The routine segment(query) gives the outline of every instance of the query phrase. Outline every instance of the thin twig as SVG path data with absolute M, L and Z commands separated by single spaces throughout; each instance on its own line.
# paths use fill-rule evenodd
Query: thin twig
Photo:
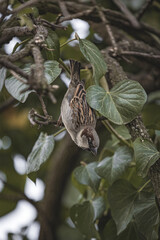
M 15 72 L 12 70 L 10 70 L 11 73 L 16 79 L 25 84 L 27 84 L 27 81 L 23 81 L 25 80 Z
M 60 16 L 59 19 L 59 21 L 57 22 L 61 23 L 65 21 L 71 20 L 75 18 L 80 18 L 82 16 L 86 16 L 91 14 L 95 9 L 95 7 L 93 7 L 91 8 L 80 12 L 74 13 L 76 14 L 69 15 L 65 17 Z
M 58 126 L 58 122 L 53 120 L 52 121 L 52 116 L 46 115 L 48 116 L 44 116 L 39 114 L 32 108 L 29 113 L 28 116 L 29 120 L 32 125 L 36 125 L 36 124 L 40 126 L 40 127 L 45 125 L 45 126 L 53 124 L 52 125 Z
M 132 147 L 122 136 L 117 133 L 117 131 L 115 131 L 115 130 L 111 125 L 108 120 L 104 120 L 106 121 L 103 121 L 103 123 L 108 130 L 116 136 L 119 140 L 130 148 L 132 148 Z
M 41 95 L 38 95 L 42 108 L 43 112 L 46 117 L 50 115 L 48 114 L 46 106 L 43 99 Z
M 71 42 L 77 40 L 76 38 L 69 40 L 64 43 L 60 45 L 60 49 L 61 48 Z
M 58 61 L 64 70 L 70 74 L 70 69 L 66 66 L 62 60 L 62 59 L 59 58 Z
M 54 136 L 55 137 L 67 129 L 65 128 L 60 129 L 58 132 L 57 132 L 53 134 Z
M 143 186 L 139 188 L 138 193 L 140 193 L 151 181 L 151 179 L 150 179 L 146 182 L 145 182 Z
M 58 0 L 58 4 L 60 8 L 63 15 L 64 16 L 68 16 L 69 14 L 69 13 L 66 6 L 65 1 L 61 0 Z
M 50 22 L 45 19 L 41 19 L 41 21 L 44 25 L 45 22 L 46 26 L 51 27 L 54 31 L 57 27 L 58 28 L 66 30 L 66 28 L 67 27 L 56 24 Z
M 150 6 L 151 6 L 154 0 L 146 0 L 144 4 L 140 10 L 137 14 L 137 18 L 139 21 Z
M 129 10 L 123 2 L 124 1 L 116 0 L 112 0 L 117 7 L 123 12 L 129 21 L 132 25 L 132 26 L 136 28 L 140 28 L 140 25 L 136 18 Z
M 15 65 L 8 60 L 9 57 L 7 56 L 2 56 L 4 57 L 0 57 L 0 64 L 8 68 L 9 69 L 13 70 L 14 72 L 20 75 L 24 78 L 28 80 L 29 79 L 29 75 L 18 67 L 18 66 Z
M 132 51 L 121 51 L 120 53 L 121 55 L 125 55 L 130 56 L 128 55 L 132 56 L 136 56 L 151 59 L 149 60 L 154 60 L 152 59 L 156 60 L 160 60 L 160 55 L 155 55 L 151 53 L 138 52 Z
M 114 53 L 116 55 L 118 49 L 115 38 L 112 31 L 108 21 L 105 15 L 101 9 L 97 4 L 95 0 L 92 0 L 92 1 L 98 12 L 99 16 L 104 24 L 108 35 L 110 39 L 110 41 L 113 47 Z

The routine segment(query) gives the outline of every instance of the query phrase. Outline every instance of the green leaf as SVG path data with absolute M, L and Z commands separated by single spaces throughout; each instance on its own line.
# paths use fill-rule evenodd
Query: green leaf
M 31 173 L 32 172 L 38 171 L 42 163 L 43 163 L 48 159 L 50 155 L 53 150 L 54 146 L 54 139 L 53 135 L 49 135 L 49 136 L 45 133 L 41 132 L 38 139 L 35 143 L 32 150 L 27 159 L 27 174 Z
M 115 127 L 116 132 L 125 139 L 127 139 L 125 140 L 131 139 L 131 134 L 130 136 L 128 128 L 124 125 L 119 126 Z M 116 136 L 114 135 L 113 135 L 114 137 Z
M 8 91 L 14 98 L 23 103 L 25 102 L 28 97 L 28 95 L 32 92 L 34 92 L 34 90 L 23 91 L 29 87 L 27 86 L 29 85 L 25 84 L 17 79 L 13 76 L 9 77 L 5 80 L 5 86 Z M 30 68 L 31 64 L 27 64 L 23 69 L 24 72 L 29 73 L 30 73 Z M 26 81 L 26 79 L 22 78 L 23 81 Z
M 144 237 L 138 231 L 135 222 L 131 221 L 128 225 L 128 226 L 122 233 L 117 236 L 117 233 L 116 226 L 113 220 L 111 219 L 106 225 L 104 229 L 103 234 L 102 240 L 133 240 L 144 240 Z
M 105 204 L 104 198 L 100 196 L 101 197 L 99 197 L 95 199 L 91 202 L 94 210 L 94 220 L 98 219 L 99 218 L 103 215 L 104 212 L 106 207 Z
M 59 63 L 57 61 L 53 60 L 51 61 L 47 61 L 44 63 L 45 71 L 45 77 L 47 81 L 48 84 L 51 84 L 60 74 L 62 69 L 59 67 Z
M 104 89 L 99 86 L 94 85 L 89 87 L 87 90 L 87 100 L 90 106 L 104 116 L 114 123 L 119 125 L 128 123 L 134 119 L 142 109 L 143 106 L 146 101 L 147 97 L 146 93 L 142 87 L 138 82 L 130 80 L 123 80 L 117 84 L 112 88 L 110 92 L 106 92 Z
M 92 64 L 93 70 L 93 77 L 95 81 L 96 84 L 98 84 L 101 77 L 104 76 L 107 71 L 107 66 L 103 57 L 99 49 L 91 42 L 85 39 L 80 39 L 79 37 L 79 44 L 80 50 L 86 59 Z
M 73 173 L 76 180 L 80 183 L 85 185 L 89 185 L 94 191 L 98 191 L 97 190 L 99 186 L 100 181 L 100 177 L 96 174 L 95 169 L 97 165 L 97 164 L 98 163 L 94 162 L 92 163 L 91 163 L 84 165 L 81 166 L 76 168 Z
M 95 170 L 98 175 L 108 180 L 108 182 L 112 184 L 115 180 L 116 180 L 123 174 L 125 170 L 129 165 L 133 158 L 133 155 L 131 150 L 126 146 L 122 146 L 117 149 L 112 157 L 107 157 L 101 161 L 98 165 Z
M 109 188 L 108 193 L 108 197 L 111 210 L 112 216 L 116 224 L 117 228 L 117 233 L 118 235 L 123 231 L 125 230 L 129 223 L 131 221 L 134 214 L 134 206 L 138 195 L 136 189 L 128 182 L 124 180 L 118 180 Z
M 6 73 L 7 71 L 5 67 L 2 67 L 0 70 L 0 92 L 2 90 L 6 76 Z
M 28 85 L 21 82 L 14 77 L 13 76 L 8 78 L 5 81 L 5 86 L 8 91 L 14 98 L 23 103 L 25 102 L 28 97 L 28 95 L 32 92 L 34 92 L 34 90 L 29 90 L 25 91 L 25 89 L 28 89 Z
M 108 221 L 103 230 L 102 236 L 102 240 L 107 240 L 105 239 L 112 240 L 116 240 L 118 239 L 117 234 L 116 225 L 113 220 L 114 219 L 112 219 Z
M 129 131 L 125 125 L 122 125 L 114 127 L 116 132 L 125 139 L 127 139 L 125 140 L 131 139 L 131 134 L 130 136 Z M 120 143 L 120 141 L 113 133 L 111 136 L 115 146 Z
M 135 217 L 135 221 L 137 225 L 139 231 L 145 236 L 147 240 L 158 240 L 158 231 L 157 226 L 159 223 L 159 213 L 155 200 L 155 195 L 152 193 L 141 193 L 140 196 L 137 201 L 135 207 L 135 211 L 134 215 Z
M 146 176 L 150 167 L 159 159 L 160 155 L 160 154 L 155 147 L 155 145 L 149 141 L 147 140 L 142 140 L 139 138 L 137 138 L 133 144 L 135 157 L 137 172 L 139 176 L 144 177 Z
M 34 27 L 32 20 L 25 14 L 23 14 L 19 13 L 18 16 L 19 21 L 21 26 L 26 26 L 30 29 L 28 30 L 32 30 Z
M 70 216 L 72 220 L 76 227 L 77 228 L 78 228 L 81 233 L 82 233 L 89 239 L 97 236 L 97 233 L 94 224 L 94 210 L 92 204 L 88 201 L 86 201 L 82 204 L 77 204 L 73 206 L 70 210 Z
M 5 80 L 5 84 L 6 88 L 8 91 L 14 98 L 23 103 L 25 102 L 31 92 L 36 92 L 33 90 L 23 91 L 28 88 L 28 85 L 21 82 L 19 80 L 12 76 L 13 77 L 10 77 Z M 61 68 L 59 68 L 59 63 L 56 61 L 47 61 L 44 63 L 45 71 L 45 78 L 48 84 L 50 84 L 59 76 L 61 72 Z M 31 64 L 27 64 L 23 69 L 24 72 L 29 73 L 30 73 Z M 23 78 L 22 79 L 23 81 L 27 81 Z
M 42 52 L 45 54 L 45 58 L 48 60 L 58 60 L 60 56 L 60 46 L 59 39 L 56 33 L 52 31 L 51 33 L 49 30 L 49 34 L 46 40 L 45 41 L 46 44 L 48 49 L 44 49 Z

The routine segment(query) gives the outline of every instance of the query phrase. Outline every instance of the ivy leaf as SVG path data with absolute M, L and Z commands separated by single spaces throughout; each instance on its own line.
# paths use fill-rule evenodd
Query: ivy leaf
M 32 150 L 27 159 L 27 174 L 29 174 L 32 172 L 38 171 L 42 163 L 43 163 L 48 159 L 50 155 L 53 150 L 54 146 L 54 139 L 53 135 L 48 135 L 45 133 L 41 132 L 38 139 L 35 143 Z
M 117 149 L 112 157 L 107 157 L 102 160 L 95 169 L 97 174 L 102 177 L 108 180 L 108 182 L 112 184 L 115 180 L 116 180 L 123 174 L 125 170 L 129 165 L 133 158 L 133 155 L 131 150 L 126 146 L 122 146 Z
M 142 140 L 139 138 L 137 138 L 133 144 L 135 157 L 137 172 L 139 176 L 144 177 L 146 176 L 150 167 L 160 158 L 160 154 L 156 148 L 155 148 L 154 144 L 147 140 Z
M 73 206 L 70 210 L 70 216 L 72 220 L 76 227 L 77 228 L 78 228 L 80 232 L 84 234 L 87 238 L 88 239 L 90 239 L 97 236 L 97 233 L 94 224 L 94 210 L 92 204 L 88 201 L 86 201 L 82 204 L 77 204 Z
M 94 220 L 95 220 L 101 217 L 103 214 L 105 210 L 105 202 L 103 198 L 104 197 L 99 196 L 101 197 L 99 197 L 95 199 L 91 202 L 94 210 Z
M 14 98 L 23 103 L 25 102 L 31 92 L 35 92 L 36 91 L 32 90 L 23 91 L 28 88 L 28 85 L 22 82 L 21 82 L 13 76 L 11 76 L 5 80 L 5 84 L 6 88 L 8 91 Z M 61 68 L 59 68 L 59 63 L 56 61 L 47 61 L 44 63 L 45 71 L 45 78 L 48 84 L 50 84 L 59 76 L 61 72 Z M 31 64 L 27 64 L 23 69 L 24 72 L 29 73 L 30 73 Z M 25 81 L 25 79 L 23 78 L 21 79 Z
M 98 86 L 99 81 L 102 76 L 104 76 L 107 71 L 107 66 L 105 61 L 99 49 L 91 42 L 85 39 L 80 39 L 79 37 L 79 44 L 80 50 L 86 59 L 92 64 L 93 70 L 93 77 L 95 81 L 95 82 Z
M 108 197 L 110 205 L 112 216 L 116 224 L 117 228 L 117 232 L 118 236 L 122 231 L 124 231 L 132 219 L 132 218 L 134 214 L 134 206 L 138 195 L 136 190 L 130 183 L 125 180 L 118 180 L 109 188 L 108 193 Z
M 135 207 L 135 211 L 134 215 L 135 217 L 135 221 L 137 225 L 139 231 L 145 236 L 147 240 L 151 240 L 156 239 L 158 240 L 158 229 L 157 227 L 159 223 L 159 213 L 155 200 L 155 195 L 152 193 L 151 193 L 144 192 L 140 194 L 140 196 L 137 201 Z
M 45 41 L 46 44 L 48 49 L 41 50 L 43 51 L 41 52 L 45 54 L 45 58 L 49 60 L 58 60 L 60 55 L 60 46 L 59 39 L 56 33 L 52 31 L 49 31 L 49 34 L 46 40 Z
M 25 91 L 28 87 L 28 85 L 23 83 L 24 82 L 21 82 L 13 76 L 10 77 L 5 80 L 5 86 L 8 91 L 14 98 L 23 103 L 25 102 L 31 92 L 36 92 L 33 90 L 29 90 Z M 24 70 L 25 72 L 25 69 Z
M 26 26 L 30 29 L 28 30 L 32 30 L 34 27 L 32 20 L 27 16 L 27 14 L 18 13 L 18 18 L 21 26 Z
M 51 84 L 54 80 L 58 79 L 57 78 L 60 74 L 62 69 L 59 67 L 59 63 L 57 61 L 53 60 L 51 61 L 47 61 L 44 63 L 45 71 L 45 77 L 46 79 L 48 84 Z
M 2 90 L 6 76 L 6 73 L 7 71 L 5 67 L 2 67 L 0 70 L 0 92 Z
M 125 125 L 123 125 L 115 127 L 116 132 L 120 135 L 125 139 L 128 140 L 126 139 L 131 139 L 131 136 L 128 129 Z
M 98 191 L 97 190 L 99 186 L 100 181 L 100 177 L 96 174 L 95 169 L 97 165 L 97 164 L 98 163 L 94 162 L 92 163 L 91 163 L 84 165 L 81 166 L 76 168 L 73 173 L 76 180 L 80 183 L 85 185 L 89 185 L 94 191 Z
M 106 92 L 104 89 L 99 86 L 94 85 L 89 87 L 87 90 L 87 100 L 90 106 L 104 116 L 114 123 L 120 125 L 125 124 L 133 120 L 138 114 L 141 111 L 144 104 L 146 102 L 147 96 L 144 90 L 140 84 L 138 82 L 130 80 L 123 80 L 117 84 L 112 88 L 110 92 Z
M 140 232 L 139 233 L 136 225 L 134 221 L 132 221 L 129 223 L 127 228 L 121 233 L 117 236 L 117 234 L 116 225 L 112 219 L 106 224 L 106 225 L 104 229 L 103 234 L 102 240 L 107 240 L 105 239 L 114 240 L 144 240 L 144 238 Z

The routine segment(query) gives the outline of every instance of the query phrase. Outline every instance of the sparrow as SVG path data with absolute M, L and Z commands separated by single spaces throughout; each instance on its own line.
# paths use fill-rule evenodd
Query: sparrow
M 99 137 L 95 129 L 96 125 L 96 118 L 95 114 L 93 110 L 88 104 L 86 98 L 86 93 L 84 85 L 84 82 L 80 80 L 80 67 L 81 67 L 79 62 L 74 60 L 70 60 L 70 64 L 71 80 L 67 91 L 62 101 L 61 108 L 61 118 L 64 125 L 66 129 L 70 135 L 73 141 L 81 148 L 85 150 L 89 150 L 90 151 L 95 155 L 97 154 L 97 150 L 99 146 Z

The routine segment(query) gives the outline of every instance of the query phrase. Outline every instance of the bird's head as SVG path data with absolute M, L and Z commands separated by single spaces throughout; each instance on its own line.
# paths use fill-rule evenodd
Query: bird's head
M 90 127 L 84 127 L 86 128 L 82 128 L 78 133 L 76 138 L 76 142 L 78 146 L 85 150 L 89 150 L 90 151 L 95 155 L 97 154 L 97 152 L 99 145 L 99 138 L 97 133 L 94 128 Z

